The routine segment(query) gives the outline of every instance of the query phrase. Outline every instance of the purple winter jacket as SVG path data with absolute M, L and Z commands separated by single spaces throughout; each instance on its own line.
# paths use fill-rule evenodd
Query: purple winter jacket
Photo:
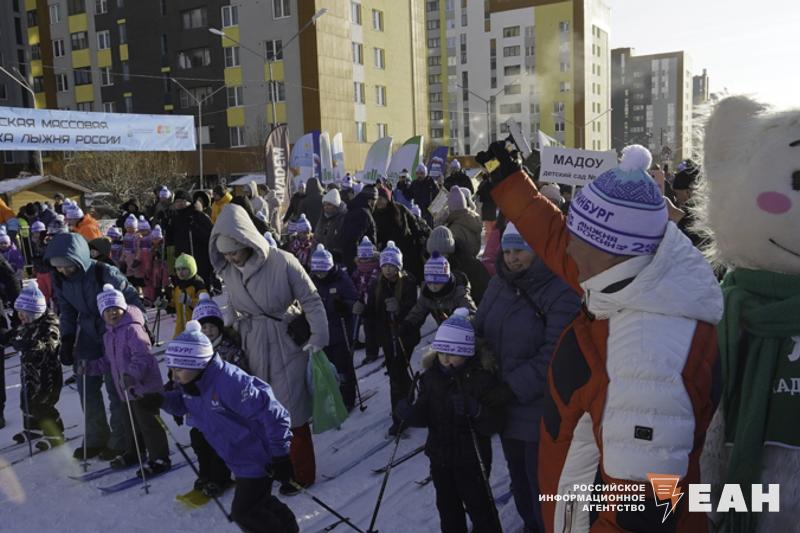
M 129 374 L 135 379 L 136 383 L 128 392 L 129 398 L 162 391 L 162 379 L 156 358 L 151 353 L 151 345 L 148 334 L 144 328 L 144 318 L 140 309 L 133 305 L 129 305 L 124 315 L 114 327 L 106 325 L 106 332 L 103 337 L 104 345 L 104 355 L 103 360 L 105 371 L 111 373 L 120 399 L 125 400 L 123 378 L 123 374 Z
M 13 243 L 8 249 L 2 252 L 4 256 L 9 263 L 13 268 L 15 272 L 21 271 L 25 264 L 25 260 L 22 254 Z

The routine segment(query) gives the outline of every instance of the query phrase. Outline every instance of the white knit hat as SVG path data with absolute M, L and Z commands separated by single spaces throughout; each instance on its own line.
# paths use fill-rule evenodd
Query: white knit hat
M 312 231 L 310 222 L 309 222 L 304 213 L 298 219 L 289 222 L 288 227 L 289 233 L 297 233 L 310 232 Z
M 311 272 L 328 272 L 334 267 L 334 263 L 332 254 L 326 250 L 323 244 L 318 244 L 315 251 L 311 254 L 311 266 L 310 268 Z
M 218 319 L 221 323 L 224 319 L 222 312 L 217 303 L 212 299 L 208 293 L 204 292 L 199 295 L 198 302 L 192 313 L 192 320 L 196 320 L 202 324 L 202 320 L 209 318 Z
M 369 259 L 374 257 L 376 252 L 375 246 L 365 234 L 362 239 L 357 248 L 357 258 L 361 259 L 365 258 Z
M 110 226 L 105 235 L 113 240 L 122 238 L 122 232 L 119 227 L 114 226 Z
M 64 210 L 64 215 L 67 220 L 79 220 L 84 217 L 84 213 L 80 207 L 76 204 L 72 204 Z
M 128 305 L 121 291 L 117 290 L 110 284 L 105 284 L 102 291 L 98 294 L 96 298 L 98 309 L 101 315 L 106 309 L 112 307 L 117 307 L 124 310 L 127 309 Z
M 475 336 L 473 327 L 469 319 L 469 311 L 465 308 L 459 308 L 454 311 L 452 315 L 439 326 L 431 348 L 437 352 L 465 357 L 470 357 L 475 355 Z
M 340 206 L 341 202 L 341 197 L 339 191 L 336 189 L 331 189 L 326 192 L 322 199 L 322 203 L 328 203 L 336 206 Z
M 38 220 L 37 219 L 30 227 L 30 231 L 33 233 L 37 233 L 44 232 L 46 231 L 46 227 L 44 223 Z
M 138 221 L 135 215 L 131 214 L 129 214 L 126 218 L 124 224 L 125 229 L 132 229 L 137 230 L 138 228 Z
M 205 368 L 214 355 L 214 350 L 211 341 L 202 333 L 200 323 L 195 320 L 191 320 L 186 325 L 185 330 L 169 342 L 165 355 L 167 366 L 172 368 L 191 369 L 199 370 Z
M 402 270 L 403 266 L 403 255 L 400 249 L 396 247 L 394 241 L 389 241 L 380 255 L 380 266 L 382 267 L 387 264 L 392 265 Z
M 142 215 L 140 215 L 138 219 L 138 231 L 150 231 L 150 225 L 146 218 Z
M 14 303 L 14 309 L 18 311 L 22 311 L 34 314 L 44 313 L 47 308 L 46 298 L 38 286 L 36 280 L 29 280 L 22 289 Z
M 420 162 L 417 167 L 416 170 L 417 173 L 423 172 L 426 176 L 428 174 L 428 170 L 425 164 L 421 162 Z
M 153 228 L 151 232 L 151 236 L 153 240 L 163 239 L 163 234 L 162 229 L 160 225 L 156 224 Z
M 424 279 L 426 283 L 447 283 L 450 278 L 451 272 L 449 263 L 445 257 L 441 256 L 438 251 L 434 251 L 430 258 L 427 261 L 424 266 Z
M 509 222 L 506 227 L 501 239 L 501 246 L 502 250 L 524 250 L 533 252 L 532 248 L 523 238 L 513 223 Z
M 0 233 L 0 245 L 10 246 L 11 244 L 11 240 L 10 236 L 6 233 L 2 233 L 1 235 Z

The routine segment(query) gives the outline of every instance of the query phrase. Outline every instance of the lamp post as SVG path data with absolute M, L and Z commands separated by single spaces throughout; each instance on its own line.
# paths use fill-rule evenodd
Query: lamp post
M 613 111 L 613 108 L 610 108 L 605 111 L 588 122 L 582 125 L 577 125 L 573 122 L 565 118 L 562 113 L 552 113 L 559 117 L 564 121 L 568 123 L 578 130 L 580 134 L 579 139 L 578 148 L 585 149 L 584 142 L 584 132 L 585 128 L 596 121 L 612 111 Z
M 202 118 L 202 112 L 203 104 L 217 93 L 226 88 L 224 85 L 218 88 L 200 100 L 190 91 L 174 78 L 169 79 L 176 84 L 180 88 L 193 100 L 198 109 L 198 130 L 199 158 L 200 190 L 204 189 L 204 172 L 203 149 L 202 129 L 203 125 Z
M 454 81 L 455 86 L 467 91 L 471 95 L 485 103 L 486 107 L 486 131 L 487 145 L 491 143 L 493 140 L 490 129 L 491 123 L 491 104 L 495 98 L 506 89 L 504 87 L 493 94 L 487 99 L 469 89 Z M 519 83 L 518 79 L 517 81 L 511 84 Z
M 37 104 L 35 92 L 33 88 L 24 78 L 18 70 L 12 67 L 14 71 L 17 75 L 14 75 L 5 68 L 0 65 L 0 71 L 4 72 L 7 75 L 25 90 L 31 94 L 33 102 L 34 109 L 37 109 Z M 44 177 L 43 159 L 41 150 L 37 150 L 39 174 Z
M 273 59 L 270 59 L 260 52 L 247 46 L 226 34 L 225 32 L 217 28 L 209 28 L 208 31 L 213 34 L 229 40 L 237 45 L 261 58 L 267 64 L 269 77 L 268 84 L 268 91 L 272 114 L 272 118 L 271 127 L 274 128 L 277 124 L 277 120 L 275 94 L 277 92 L 274 87 L 272 64 L 276 59 L 277 53 L 276 49 L 273 54 Z M 328 8 L 321 8 L 309 19 L 303 27 L 302 27 L 281 46 L 281 54 L 284 49 L 305 30 L 328 12 Z

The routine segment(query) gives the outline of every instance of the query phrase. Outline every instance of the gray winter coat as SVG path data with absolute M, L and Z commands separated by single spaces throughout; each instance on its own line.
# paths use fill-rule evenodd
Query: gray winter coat
M 469 209 L 463 209 L 455 211 L 450 211 L 445 225 L 450 229 L 453 234 L 456 246 L 456 250 L 460 250 L 468 254 L 473 257 L 477 257 L 480 251 L 481 245 L 481 240 L 482 224 L 479 216 L 476 212 Z
M 300 427 L 311 418 L 312 402 L 306 383 L 306 368 L 309 356 L 288 336 L 287 327 L 290 321 L 304 310 L 311 329 L 309 344 L 321 347 L 328 345 L 328 325 L 323 304 L 312 281 L 294 256 L 277 248 L 269 248 L 265 240 L 258 232 L 243 208 L 230 204 L 219 216 L 210 236 L 209 251 L 214 269 L 224 280 L 229 296 L 229 303 L 235 317 L 234 325 L 240 335 L 251 373 L 269 383 L 280 403 L 286 407 L 291 415 L 292 427 Z M 216 242 L 219 235 L 225 235 L 251 248 L 254 253 L 241 270 L 229 263 L 217 249 Z
M 512 274 L 504 264 L 502 253 L 497 260 L 497 275 L 491 278 L 488 288 L 478 308 L 474 323 L 477 336 L 482 337 L 488 347 L 494 354 L 500 368 L 502 378 L 512 389 L 518 402 L 509 406 L 507 422 L 502 437 L 530 442 L 538 442 L 548 366 L 561 332 L 574 318 L 580 307 L 580 298 L 568 285 L 556 276 L 537 258 L 526 271 Z

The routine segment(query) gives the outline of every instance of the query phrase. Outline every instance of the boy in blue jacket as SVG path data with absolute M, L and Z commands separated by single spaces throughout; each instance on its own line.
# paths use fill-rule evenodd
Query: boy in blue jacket
M 295 532 L 299 530 L 291 510 L 271 495 L 272 482 L 289 483 L 294 474 L 289 454 L 291 437 L 289 413 L 276 399 L 270 386 L 265 382 L 246 373 L 234 365 L 223 361 L 215 352 L 211 342 L 202 332 L 200 323 L 193 320 L 188 322 L 185 330 L 170 342 L 166 351 L 166 360 L 177 386 L 174 390 L 150 396 L 150 400 L 174 416 L 185 416 L 187 424 L 198 429 L 236 477 L 237 482 L 231 512 L 231 518 L 245 530 L 257 532 L 278 531 Z M 195 450 L 200 464 L 207 459 L 201 450 Z

